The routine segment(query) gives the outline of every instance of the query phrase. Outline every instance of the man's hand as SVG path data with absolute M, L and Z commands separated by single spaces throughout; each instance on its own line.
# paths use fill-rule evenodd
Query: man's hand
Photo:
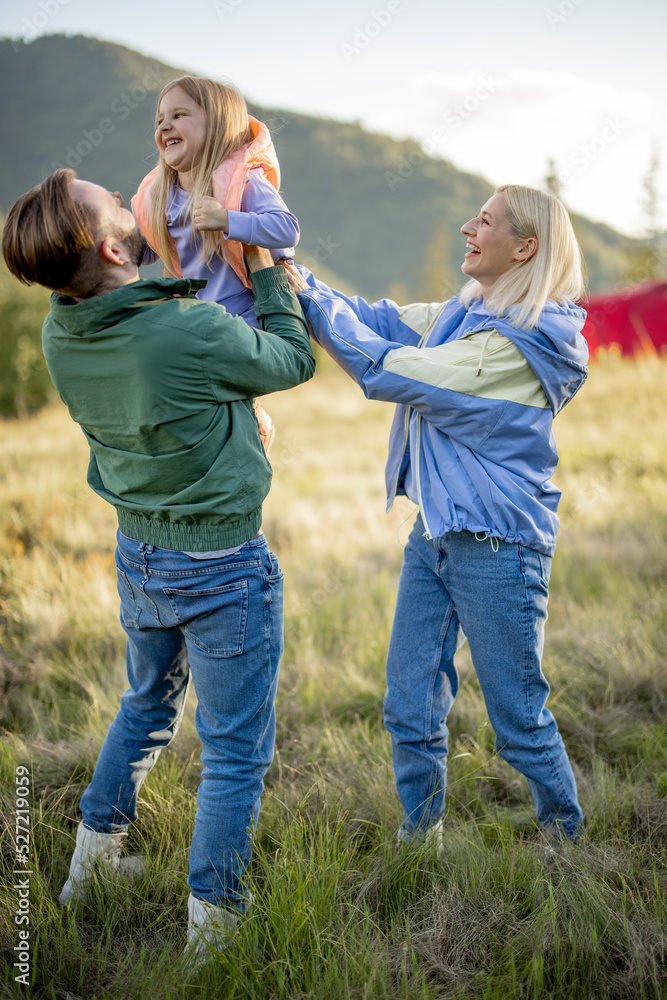
M 199 231 L 221 231 L 226 233 L 228 230 L 228 214 L 226 209 L 215 199 L 206 195 L 201 201 L 195 204 L 193 217 L 195 228 Z
M 309 287 L 300 274 L 293 265 L 285 264 L 285 270 L 287 274 L 290 287 L 294 294 L 308 290 Z
M 274 262 L 271 254 L 268 249 L 260 247 L 242 244 L 244 253 L 245 262 L 249 272 L 252 273 L 273 266 Z

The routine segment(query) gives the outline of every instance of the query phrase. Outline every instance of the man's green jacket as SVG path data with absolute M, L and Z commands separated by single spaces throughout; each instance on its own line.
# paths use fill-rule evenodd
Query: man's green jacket
M 194 298 L 204 281 L 162 278 L 141 280 L 79 303 L 55 293 L 43 329 L 43 349 L 51 378 L 73 419 L 80 424 L 90 445 L 89 486 L 117 509 L 120 531 L 134 539 L 166 548 L 190 551 L 216 550 L 242 544 L 260 529 L 262 503 L 269 490 L 272 472 L 262 446 L 252 397 L 292 387 L 313 377 L 315 365 L 301 308 L 290 290 L 283 267 L 271 267 L 252 275 L 256 314 L 264 330 L 255 330 L 217 305 Z

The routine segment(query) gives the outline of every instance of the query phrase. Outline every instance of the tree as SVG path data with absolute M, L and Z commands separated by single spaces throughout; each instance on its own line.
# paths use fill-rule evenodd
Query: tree
M 643 220 L 643 236 L 630 247 L 627 257 L 627 265 L 622 275 L 622 284 L 634 284 L 657 279 L 667 274 L 667 256 L 665 243 L 666 235 L 661 226 L 661 202 L 658 181 L 661 164 L 659 148 L 656 143 L 652 151 L 647 171 L 643 179 L 641 204 Z
M 459 291 L 461 286 L 461 279 L 453 273 L 449 263 L 451 252 L 451 236 L 447 226 L 439 225 L 434 230 L 430 241 L 425 247 L 416 300 L 425 302 L 436 301 L 443 301 L 451 297 Z
M 40 286 L 26 287 L 10 274 L 3 261 L 0 261 L 0 332 L 3 362 L 0 372 L 0 417 L 25 417 L 39 409 L 55 396 L 42 353 L 41 344 L 41 330 L 43 320 L 49 309 L 49 292 Z
M 562 201 L 563 200 L 562 187 L 562 183 L 558 175 L 556 162 L 554 158 L 549 158 L 547 162 L 547 172 L 544 181 L 547 191 Z

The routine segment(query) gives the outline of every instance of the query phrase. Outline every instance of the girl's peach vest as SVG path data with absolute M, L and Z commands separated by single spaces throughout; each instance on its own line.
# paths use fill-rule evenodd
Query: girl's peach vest
M 248 115 L 254 139 L 223 161 L 214 171 L 212 177 L 212 196 L 228 210 L 239 211 L 244 190 L 250 170 L 260 168 L 269 182 L 278 190 L 280 183 L 280 171 L 278 161 L 269 131 L 263 123 Z M 156 167 L 145 177 L 132 201 L 132 209 L 139 228 L 153 250 L 157 251 L 156 235 L 150 224 L 150 190 L 160 167 Z M 222 256 L 246 287 L 251 287 L 244 261 L 241 243 L 227 239 L 220 236 L 219 240 Z M 176 245 L 171 238 L 172 256 L 169 267 L 176 277 L 182 277 Z

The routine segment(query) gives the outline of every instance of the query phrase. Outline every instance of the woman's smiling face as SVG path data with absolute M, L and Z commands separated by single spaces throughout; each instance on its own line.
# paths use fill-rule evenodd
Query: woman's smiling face
M 199 165 L 204 148 L 206 137 L 206 116 L 202 107 L 177 86 L 173 88 L 164 95 L 159 105 L 155 135 L 155 141 L 162 157 L 169 166 L 180 174 L 188 174 Z
M 501 193 L 496 193 L 483 206 L 478 216 L 468 221 L 461 229 L 461 233 L 468 238 L 467 251 L 461 269 L 465 275 L 480 282 L 484 296 L 488 293 L 497 280 L 512 267 L 530 258 L 537 250 L 537 240 L 532 238 L 524 241 L 518 240 L 512 236 L 505 211 L 505 196 Z

